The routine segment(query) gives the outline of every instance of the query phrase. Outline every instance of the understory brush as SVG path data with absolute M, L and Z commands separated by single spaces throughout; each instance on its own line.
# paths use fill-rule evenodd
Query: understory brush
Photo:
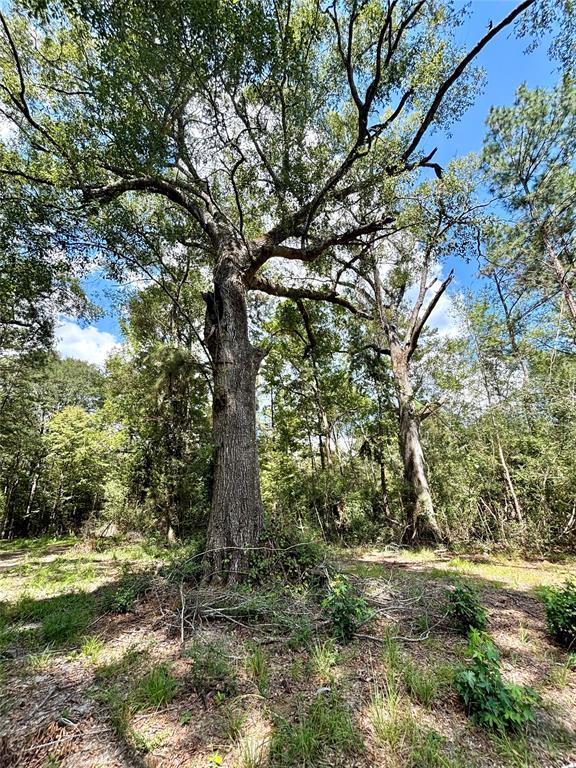
M 490 637 L 476 630 L 471 630 L 468 649 L 469 663 L 456 671 L 454 682 L 457 690 L 463 700 L 468 712 L 478 724 L 489 729 L 503 733 L 510 730 L 520 730 L 534 720 L 534 708 L 540 701 L 539 695 L 530 687 L 517 685 L 503 680 L 500 669 L 500 654 Z
M 561 587 L 545 589 L 544 600 L 546 612 L 546 620 L 548 631 L 559 644 L 570 650 L 576 649 L 576 581 L 569 579 Z
M 482 604 L 477 589 L 471 585 L 459 583 L 447 593 L 448 601 L 448 618 L 457 630 L 466 635 L 471 629 L 482 631 L 486 629 L 488 617 L 487 611 Z
M 269 524 L 250 556 L 249 567 L 249 579 L 254 586 L 267 585 L 277 582 L 283 585 L 290 584 L 299 584 L 310 588 L 319 589 L 323 588 L 327 582 L 328 577 L 326 561 L 327 551 L 325 546 L 310 535 L 305 537 L 299 530 L 277 526 L 272 530 Z
M 322 602 L 322 608 L 330 621 L 333 635 L 339 641 L 345 644 L 350 642 L 360 625 L 364 623 L 372 616 L 364 599 L 358 596 L 353 586 L 345 576 L 338 574 L 330 582 L 328 592 Z
M 150 586 L 151 580 L 151 576 L 149 572 L 131 572 L 128 566 L 124 564 L 119 582 L 114 586 L 106 588 L 102 601 L 102 608 L 104 612 L 119 613 L 128 613 L 133 611 L 136 601 L 146 593 Z

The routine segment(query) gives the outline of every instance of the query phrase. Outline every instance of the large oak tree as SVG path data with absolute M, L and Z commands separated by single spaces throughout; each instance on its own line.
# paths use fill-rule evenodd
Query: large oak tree
M 270 263 L 326 264 L 333 252 L 393 226 L 394 213 L 377 194 L 384 179 L 436 166 L 428 133 L 451 124 L 473 100 L 478 81 L 469 67 L 484 47 L 525 12 L 542 11 L 543 0 L 523 0 L 493 24 L 470 50 L 462 52 L 454 42 L 454 31 L 465 17 L 448 3 L 433 0 L 172 0 L 155 1 L 67 0 L 60 2 L 27 2 L 2 19 L 0 98 L 2 114 L 16 129 L 0 152 L 0 171 L 27 188 L 50 187 L 59 194 L 59 204 L 83 223 L 97 221 L 103 208 L 120 212 L 141 195 L 152 196 L 177 211 L 179 226 L 171 229 L 168 239 L 201 253 L 213 286 L 206 293 L 205 347 L 213 376 L 214 481 L 206 563 L 207 576 L 242 577 L 248 549 L 255 544 L 262 527 L 255 417 L 255 382 L 265 350 L 253 345 L 249 337 L 248 292 L 256 290 L 273 295 L 325 300 L 356 310 L 338 291 L 338 277 L 302 288 L 285 285 L 274 276 Z M 143 206 L 141 227 L 154 229 L 161 221 Z

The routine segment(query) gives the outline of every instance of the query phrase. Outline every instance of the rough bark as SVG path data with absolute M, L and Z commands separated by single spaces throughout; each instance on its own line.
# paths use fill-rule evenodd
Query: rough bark
M 407 524 L 404 536 L 404 542 L 414 544 L 436 544 L 442 541 L 442 535 L 436 517 L 431 494 L 428 482 L 420 434 L 420 420 L 414 406 L 412 386 L 409 379 L 407 355 L 405 349 L 398 352 L 392 348 L 391 353 L 393 369 L 398 389 L 399 405 L 399 443 L 404 471 L 404 478 L 407 500 Z
M 250 551 L 257 543 L 263 527 L 263 511 L 260 493 L 258 456 L 256 433 L 256 378 L 264 353 L 250 344 L 249 340 L 246 289 L 243 279 L 242 261 L 245 256 L 239 247 L 228 247 L 220 256 L 214 272 L 214 292 L 205 296 L 207 301 L 205 339 L 212 358 L 214 382 L 213 411 L 214 472 L 211 509 L 204 566 L 206 581 L 225 580 L 231 583 L 241 581 L 245 574 Z

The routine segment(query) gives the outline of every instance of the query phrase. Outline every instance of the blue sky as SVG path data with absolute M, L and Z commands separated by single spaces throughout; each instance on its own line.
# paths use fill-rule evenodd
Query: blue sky
M 438 146 L 438 152 L 434 160 L 445 166 L 454 158 L 480 149 L 485 131 L 485 121 L 491 105 L 509 105 L 513 103 L 515 91 L 523 81 L 531 87 L 552 85 L 556 81 L 555 64 L 548 59 L 546 38 L 531 54 L 524 54 L 528 39 L 517 39 L 511 30 L 505 30 L 491 41 L 475 62 L 486 71 L 486 87 L 460 121 L 452 127 L 451 136 L 430 135 L 421 146 L 431 148 Z M 109 295 L 113 286 L 94 273 L 84 281 L 85 288 L 92 299 L 106 310 L 105 315 L 91 326 L 80 325 L 72 319 L 65 319 L 57 332 L 59 349 L 62 355 L 78 357 L 100 364 L 104 362 L 106 356 L 121 339 L 118 321 Z M 472 0 L 470 6 L 471 16 L 457 34 L 457 40 L 468 48 L 485 34 L 489 21 L 496 23 L 516 5 L 512 0 Z M 442 330 L 449 330 L 451 325 L 449 298 L 436 311 L 435 325 Z M 472 276 L 472 268 L 459 263 L 453 290 L 459 290 Z

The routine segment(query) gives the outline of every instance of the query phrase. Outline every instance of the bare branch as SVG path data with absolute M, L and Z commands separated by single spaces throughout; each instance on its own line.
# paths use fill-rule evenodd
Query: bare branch
M 356 227 L 324 240 L 309 248 L 299 248 L 269 243 L 267 235 L 259 240 L 260 247 L 253 259 L 252 264 L 247 274 L 248 280 L 270 259 L 276 257 L 307 262 L 311 262 L 315 260 L 332 247 L 352 244 L 365 245 L 361 238 L 366 235 L 378 233 L 395 220 L 395 216 L 387 216 L 383 218 L 361 226 Z
M 515 7 L 508 15 L 490 29 L 463 58 L 437 90 L 433 100 L 412 141 L 402 156 L 406 162 L 417 148 L 437 113 L 447 92 L 463 73 L 467 67 L 487 44 L 493 38 L 503 29 L 511 24 L 519 15 L 536 2 L 536 0 L 525 0 Z
M 428 320 L 431 314 L 453 278 L 454 274 L 454 270 L 452 269 L 446 279 L 442 282 L 437 291 L 428 304 L 423 313 L 420 319 L 415 326 L 410 338 L 408 349 L 408 359 L 409 361 L 416 349 L 420 335 Z

